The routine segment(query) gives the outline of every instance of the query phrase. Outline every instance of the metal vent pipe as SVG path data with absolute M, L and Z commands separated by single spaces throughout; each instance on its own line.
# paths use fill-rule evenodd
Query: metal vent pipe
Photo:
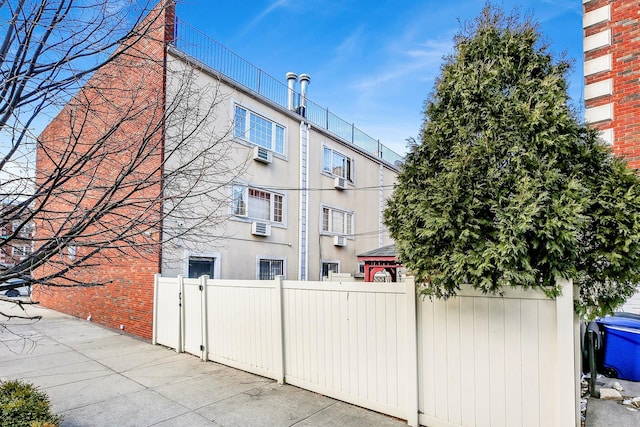
M 295 92 L 295 85 L 297 81 L 297 74 L 292 72 L 288 72 L 286 75 L 287 80 L 288 84 L 288 109 L 290 110 L 294 110 L 295 108 L 294 98 Z
M 311 79 L 309 75 L 307 74 L 301 74 L 300 76 L 301 92 L 301 96 L 300 105 L 305 108 L 306 108 L 306 103 L 307 89 Z
M 306 117 L 306 103 L 307 91 L 309 83 L 311 78 L 308 74 L 300 74 L 301 95 L 299 113 L 304 117 Z

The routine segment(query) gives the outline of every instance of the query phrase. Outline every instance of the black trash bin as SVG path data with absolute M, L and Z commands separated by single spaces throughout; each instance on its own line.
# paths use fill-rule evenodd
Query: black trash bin
M 591 369 L 589 359 L 589 341 L 588 337 L 589 331 L 593 331 L 594 341 L 594 355 L 598 361 L 601 359 L 600 353 L 602 348 L 602 336 L 600 328 L 596 322 L 592 321 L 587 324 L 583 320 L 580 324 L 581 348 L 581 352 L 582 360 L 581 358 L 582 373 L 586 374 L 590 372 Z M 597 365 L 601 368 L 601 363 Z
M 616 315 L 598 319 L 597 322 L 600 326 L 604 338 L 599 363 L 600 371 L 606 375 L 632 381 L 640 381 L 640 315 L 635 315 L 627 313 L 622 314 L 616 313 Z

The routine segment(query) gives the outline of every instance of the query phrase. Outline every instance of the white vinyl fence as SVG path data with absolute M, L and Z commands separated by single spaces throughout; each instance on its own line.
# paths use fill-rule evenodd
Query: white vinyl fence
M 502 297 L 487 296 L 465 289 L 458 297 L 443 301 L 417 298 L 412 277 L 403 283 L 352 283 L 286 281 L 279 278 L 273 281 L 239 281 L 156 277 L 153 342 L 270 378 L 407 420 L 409 425 L 448 426 L 579 426 L 578 405 L 577 319 L 573 311 L 573 286 L 565 282 L 562 297 L 550 301 L 542 292 L 510 290 Z

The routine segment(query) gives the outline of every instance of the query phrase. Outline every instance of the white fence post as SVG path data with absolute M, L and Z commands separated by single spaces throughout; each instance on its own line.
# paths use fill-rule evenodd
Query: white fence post
M 209 278 L 208 274 L 200 277 L 201 297 L 201 334 L 202 332 L 201 341 L 201 360 L 207 361 L 209 348 L 208 343 L 208 325 L 207 282 Z
M 557 328 L 557 349 L 558 353 L 557 376 L 558 380 L 557 387 L 558 392 L 557 409 L 557 426 L 580 426 L 579 407 L 579 392 L 578 375 L 575 355 L 580 353 L 579 347 L 576 349 L 578 337 L 575 333 L 575 323 L 577 319 L 574 309 L 573 283 L 569 280 L 557 280 L 562 286 L 562 295 L 556 298 Z
M 277 314 L 275 329 L 274 355 L 275 357 L 275 378 L 279 384 L 284 384 L 285 369 L 284 360 L 284 337 L 283 318 L 284 314 L 282 304 L 283 280 L 285 276 L 275 276 L 274 296 L 274 308 Z
M 184 327 L 185 319 L 184 288 L 184 281 L 182 275 L 178 275 L 178 280 L 179 298 L 178 302 L 179 306 L 178 327 L 178 338 L 176 348 L 176 352 L 180 353 L 183 352 L 184 344 L 183 340 L 184 338 L 184 333 L 183 331 Z
M 157 345 L 157 331 L 158 305 L 158 286 L 159 274 L 154 274 L 154 289 L 153 308 L 153 312 L 152 335 L 152 345 Z
M 407 323 L 406 327 L 407 333 L 407 408 L 407 425 L 414 427 L 419 425 L 418 417 L 419 405 L 418 366 L 417 324 L 416 295 L 415 281 L 413 277 L 407 277 L 406 284 L 406 303 Z
M 574 345 L 573 349 L 574 353 L 574 385 L 575 407 L 575 413 L 576 427 L 581 425 L 581 380 L 580 382 L 581 374 L 582 358 L 581 345 L 580 322 L 580 318 L 574 308 L 573 313 L 573 329 Z M 574 302 L 579 298 L 580 294 L 579 285 L 574 284 L 572 280 L 570 282 L 572 286 L 572 299 Z

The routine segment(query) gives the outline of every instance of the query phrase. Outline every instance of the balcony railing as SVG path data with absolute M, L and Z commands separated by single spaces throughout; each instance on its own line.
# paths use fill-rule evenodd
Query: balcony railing
M 228 49 L 210 37 L 183 21 L 179 21 L 176 27 L 175 47 L 183 53 L 217 71 L 248 89 L 259 94 L 284 108 L 288 108 L 288 89 L 287 84 L 273 77 Z M 305 115 L 306 119 L 314 125 L 328 131 L 343 140 L 383 160 L 396 168 L 400 166 L 404 158 L 350 123 L 332 113 L 328 110 L 311 101 L 307 97 Z M 295 93 L 295 99 L 300 100 L 300 93 Z

